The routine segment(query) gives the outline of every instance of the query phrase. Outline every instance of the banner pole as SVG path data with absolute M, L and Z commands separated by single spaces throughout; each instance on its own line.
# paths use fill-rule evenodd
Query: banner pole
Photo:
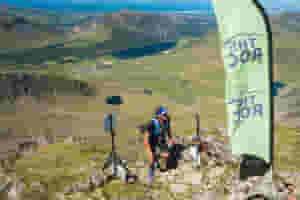
M 273 166 L 274 162 L 274 128 L 273 93 L 273 60 L 272 35 L 270 23 L 264 9 L 257 0 L 228 0 L 224 1 L 220 0 L 212 0 L 215 8 L 215 13 L 217 20 L 219 34 L 222 48 L 221 49 L 225 67 L 226 81 L 225 87 L 228 122 L 227 121 L 228 132 L 231 137 L 232 149 L 233 154 L 239 154 L 245 159 L 241 165 L 241 171 L 249 177 L 255 174 L 265 174 L 267 169 Z M 255 173 L 249 171 L 256 171 Z

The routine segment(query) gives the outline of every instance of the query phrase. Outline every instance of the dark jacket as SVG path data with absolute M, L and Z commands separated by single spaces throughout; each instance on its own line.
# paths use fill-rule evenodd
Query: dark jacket
M 172 138 L 171 129 L 171 119 L 169 115 L 165 115 L 167 119 L 168 120 L 164 120 L 163 126 L 162 129 L 162 133 L 165 138 L 168 134 L 169 139 L 170 138 Z
M 145 141 L 146 148 L 152 152 L 155 152 L 156 148 L 159 144 L 160 138 L 160 130 L 157 130 L 158 128 L 155 124 L 153 120 L 152 120 L 148 123 L 147 123 L 145 128 L 148 134 L 147 138 L 146 136 L 144 143 Z M 159 131 L 159 135 L 158 133 Z

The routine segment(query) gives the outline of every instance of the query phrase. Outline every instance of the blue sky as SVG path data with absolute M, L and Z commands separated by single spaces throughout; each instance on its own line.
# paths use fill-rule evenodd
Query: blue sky
M 68 9 L 86 11 L 90 12 L 98 10 L 100 11 L 104 9 L 108 11 L 111 10 L 125 9 L 144 10 L 178 10 L 182 9 L 187 10 L 206 10 L 212 8 L 210 0 L 0 0 L 0 3 L 9 3 L 9 5 L 20 7 L 26 7 L 47 8 L 59 10 Z M 300 0 L 259 0 L 264 7 L 265 7 L 267 11 L 271 11 L 280 8 L 280 10 L 300 10 Z

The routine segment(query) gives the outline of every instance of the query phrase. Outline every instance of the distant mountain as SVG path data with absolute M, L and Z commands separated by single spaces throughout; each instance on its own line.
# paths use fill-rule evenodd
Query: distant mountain
M 122 30 L 123 33 L 126 32 L 134 34 L 137 36 L 136 40 L 176 40 L 178 36 L 175 25 L 171 19 L 167 16 L 164 16 L 160 14 L 153 14 L 140 12 L 124 11 L 118 12 L 108 13 L 104 15 L 104 23 L 106 27 L 112 27 L 112 38 L 114 39 L 120 36 L 118 32 Z
M 53 11 L 48 12 L 43 10 L 26 8 L 26 9 L 10 7 L 0 3 L 0 49 L 4 49 L 27 48 L 37 47 L 46 42 L 55 42 L 59 40 L 61 41 L 65 39 L 66 33 L 71 32 L 73 26 L 88 23 L 96 17 L 84 14 L 76 14 L 76 15 Z
M 214 16 L 194 16 L 178 15 L 175 13 L 168 13 L 164 14 L 160 13 L 148 13 L 129 11 L 123 11 L 119 12 L 108 13 L 104 15 L 104 23 L 106 27 L 112 27 L 113 31 L 112 34 L 112 38 L 116 38 L 119 37 L 119 31 L 122 30 L 122 32 L 126 31 L 129 33 L 135 34 L 138 40 L 153 40 L 157 41 L 176 40 L 182 36 L 192 36 L 199 37 L 202 33 L 207 33 L 209 28 L 216 28 L 216 21 Z
M 111 44 L 118 44 L 123 48 L 133 47 L 151 43 L 155 43 L 163 41 L 174 41 L 183 36 L 191 36 L 198 37 L 208 32 L 209 29 L 216 28 L 215 16 L 195 15 L 169 13 L 148 13 L 136 11 L 131 11 L 123 10 L 118 12 L 90 14 L 79 13 L 73 14 L 53 11 L 49 12 L 36 9 L 24 9 L 5 6 L 0 6 L 0 42 L 4 45 L 1 45 L 0 49 L 11 48 L 30 48 L 44 42 L 55 42 L 55 40 L 70 40 L 79 32 L 109 32 L 111 35 Z M 100 25 L 101 29 L 96 28 L 98 24 L 104 25 L 104 29 Z M 32 45 L 30 42 L 32 39 Z
M 300 12 L 284 12 L 280 14 L 280 20 L 279 18 L 280 27 L 282 31 L 295 32 L 300 32 Z
M 42 28 L 41 32 L 42 31 L 47 31 L 49 30 L 53 32 L 63 32 L 72 31 L 73 26 L 79 25 L 87 23 L 92 20 L 95 20 L 96 17 L 103 18 L 103 14 L 98 14 L 76 13 L 67 13 L 55 11 L 48 11 L 32 8 L 33 9 L 27 8 L 17 8 L 6 6 L 0 3 L 0 24 L 9 26 L 11 24 L 13 28 L 16 18 L 19 24 L 31 24 L 38 28 Z
M 2 14 L 0 17 L 0 49 L 8 49 L 25 48 L 29 48 L 36 47 L 44 41 L 50 41 L 63 36 L 63 31 L 59 31 L 54 28 L 56 27 L 49 26 L 46 24 L 39 23 L 36 21 L 32 21 L 30 18 L 21 16 L 6 16 Z

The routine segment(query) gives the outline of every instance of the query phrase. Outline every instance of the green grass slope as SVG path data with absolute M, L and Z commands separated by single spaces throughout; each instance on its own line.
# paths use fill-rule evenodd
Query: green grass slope
M 126 60 L 119 60 L 109 55 L 104 57 L 97 57 L 94 50 L 98 48 L 93 44 L 94 36 L 89 39 L 82 37 L 71 42 L 69 47 L 58 49 L 41 48 L 36 50 L 32 49 L 24 54 L 18 53 L 2 56 L 2 70 L 7 70 L 7 64 L 14 65 L 13 61 L 19 61 L 17 67 L 21 67 L 25 70 L 32 71 L 24 63 L 36 66 L 45 61 L 50 62 L 49 68 L 39 71 L 46 73 L 58 73 L 84 79 L 97 88 L 99 96 L 93 97 L 77 96 L 79 97 L 64 96 L 50 97 L 38 105 L 26 105 L 22 107 L 17 107 L 18 115 L 0 113 L 0 123 L 7 127 L 13 127 L 21 133 L 39 134 L 72 135 L 84 135 L 93 138 L 97 148 L 89 146 L 63 145 L 61 144 L 45 147 L 42 154 L 26 159 L 20 160 L 17 165 L 17 174 L 25 177 L 27 183 L 37 180 L 48 182 L 51 191 L 59 191 L 64 184 L 68 184 L 74 180 L 65 177 L 65 174 L 72 175 L 83 164 L 87 164 L 89 156 L 97 154 L 99 158 L 99 165 L 103 164 L 103 158 L 109 150 L 110 136 L 103 132 L 102 122 L 104 114 L 111 112 L 114 108 L 104 104 L 105 97 L 111 95 L 122 95 L 124 99 L 124 105 L 120 106 L 118 113 L 116 146 L 122 157 L 128 159 L 129 163 L 145 159 L 143 142 L 140 142 L 141 136 L 136 131 L 136 126 L 150 119 L 156 106 L 162 104 L 167 105 L 174 121 L 172 127 L 176 135 L 190 135 L 195 133 L 194 112 L 200 112 L 200 121 L 201 127 L 210 129 L 212 134 L 217 126 L 226 126 L 226 112 L 224 100 L 224 86 L 225 76 L 217 33 L 212 31 L 207 34 L 193 40 L 186 38 L 190 43 L 184 48 L 178 47 L 176 51 L 167 55 L 161 54 Z M 288 128 L 284 125 L 277 123 L 275 130 L 275 165 L 276 169 L 300 169 L 299 150 L 299 130 Z M 299 71 L 296 67 L 297 61 L 292 55 L 293 63 L 279 62 L 283 60 L 290 61 L 280 48 L 298 48 L 295 39 L 299 36 L 295 33 L 283 33 L 287 35 L 278 34 L 274 36 L 275 60 L 275 78 L 289 84 L 298 82 Z M 101 59 L 108 61 L 114 60 L 115 62 L 110 69 L 90 73 L 70 73 L 74 67 L 88 67 L 97 66 Z M 133 188 L 124 187 L 117 183 L 104 187 L 104 192 L 112 194 L 116 187 L 121 194 L 130 192 L 139 193 Z M 70 63 L 57 63 L 60 59 L 73 56 Z M 143 88 L 152 89 L 154 95 L 148 96 L 143 93 Z M 120 34 L 107 41 L 121 42 Z M 126 46 L 128 41 L 121 44 Z M 85 168 L 88 175 L 89 168 Z M 27 170 L 31 167 L 36 170 Z M 78 178 L 83 178 L 79 173 Z

